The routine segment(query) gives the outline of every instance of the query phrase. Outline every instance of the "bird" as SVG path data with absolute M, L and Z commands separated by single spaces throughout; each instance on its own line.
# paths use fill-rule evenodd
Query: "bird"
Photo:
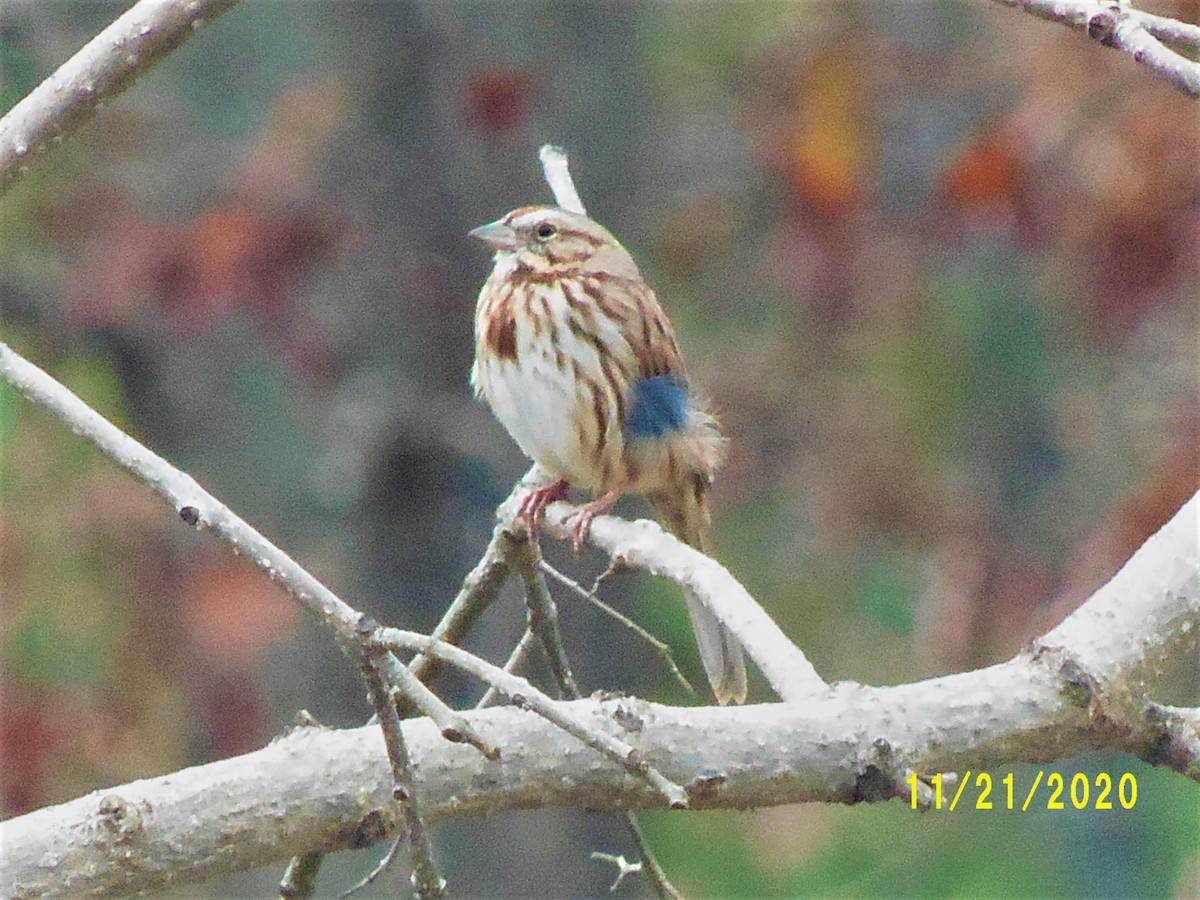
M 572 541 L 578 554 L 593 519 L 625 494 L 641 495 L 665 530 L 701 552 L 711 556 L 709 495 L 714 475 L 724 456 L 726 440 L 702 396 L 690 385 L 671 323 L 631 255 L 607 229 L 584 214 L 555 206 L 526 206 L 468 233 L 494 250 L 493 267 L 480 292 L 474 320 L 475 355 L 470 378 L 477 397 L 484 400 L 523 452 L 553 478 L 551 483 L 528 492 L 518 507 L 534 540 L 546 505 L 567 497 L 571 485 L 595 497 L 573 509 Z M 719 704 L 744 703 L 748 687 L 742 647 L 732 632 L 691 592 L 684 591 L 703 666 Z

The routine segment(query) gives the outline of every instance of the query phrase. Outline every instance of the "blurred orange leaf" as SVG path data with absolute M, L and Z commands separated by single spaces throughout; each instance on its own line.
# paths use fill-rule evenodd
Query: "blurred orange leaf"
M 188 588 L 183 598 L 184 627 L 203 655 L 218 668 L 233 672 L 251 671 L 257 668 L 272 644 L 290 638 L 295 625 L 296 608 L 280 588 L 243 561 L 215 556 L 191 571 Z
M 798 98 L 798 128 L 788 148 L 791 173 L 797 192 L 819 213 L 832 217 L 846 215 L 862 200 L 867 158 L 862 110 L 863 75 L 859 65 L 850 55 L 838 50 L 829 50 L 818 54 L 809 62 Z
M 973 134 L 953 155 L 943 168 L 938 179 L 938 195 L 958 207 L 966 210 L 1005 206 L 1011 206 L 1016 200 L 1022 178 L 1024 154 L 1017 135 L 1009 128 L 992 128 L 980 133 Z

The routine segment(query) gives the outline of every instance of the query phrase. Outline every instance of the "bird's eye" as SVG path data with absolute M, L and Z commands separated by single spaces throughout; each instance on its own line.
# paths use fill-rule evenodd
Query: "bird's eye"
M 536 228 L 536 234 L 539 239 L 546 240 L 554 236 L 557 232 L 555 226 L 548 222 L 542 222 Z

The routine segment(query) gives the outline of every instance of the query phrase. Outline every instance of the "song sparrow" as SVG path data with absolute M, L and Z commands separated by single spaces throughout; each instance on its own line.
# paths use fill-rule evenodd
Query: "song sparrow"
M 495 250 L 493 270 L 480 292 L 475 319 L 476 354 L 470 380 L 523 451 L 557 481 L 525 497 L 520 509 L 534 535 L 544 506 L 565 496 L 570 483 L 593 493 L 597 498 L 576 508 L 573 538 L 578 551 L 594 516 L 627 492 L 644 496 L 662 525 L 683 541 L 705 553 L 709 552 L 709 488 L 725 444 L 716 422 L 688 383 L 670 322 L 627 251 L 605 228 L 583 215 L 555 207 L 525 207 L 470 233 Z M 689 611 L 704 667 L 719 703 L 745 701 L 746 678 L 741 646 L 698 599 L 688 595 Z

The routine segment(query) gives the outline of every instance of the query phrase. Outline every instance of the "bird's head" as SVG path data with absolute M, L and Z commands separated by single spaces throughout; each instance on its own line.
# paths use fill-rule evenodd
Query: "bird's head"
M 638 270 L 631 256 L 605 228 L 586 216 L 559 207 L 542 206 L 520 208 L 509 213 L 501 219 L 473 230 L 469 234 L 493 248 L 497 265 L 508 264 L 541 275 L 585 274 L 602 272 L 629 278 L 639 278 Z

